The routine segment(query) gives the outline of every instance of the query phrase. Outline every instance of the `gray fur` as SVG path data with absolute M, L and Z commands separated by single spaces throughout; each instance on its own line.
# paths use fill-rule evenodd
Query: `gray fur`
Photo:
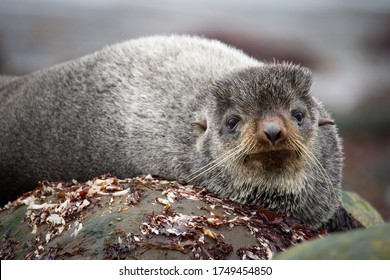
M 189 182 L 206 187 L 219 194 L 244 203 L 256 203 L 268 208 L 292 212 L 297 218 L 310 225 L 317 226 L 330 218 L 337 208 L 340 193 L 342 156 L 341 145 L 335 127 L 330 125 L 318 126 L 319 118 L 330 118 L 324 107 L 309 94 L 311 76 L 307 69 L 286 64 L 264 64 L 249 57 L 239 51 L 217 41 L 185 36 L 155 36 L 126 42 L 109 47 L 88 56 L 27 75 L 0 84 L 0 191 L 3 202 L 33 188 L 38 180 L 84 180 L 107 173 L 122 177 L 127 177 L 150 173 L 172 179 L 186 179 L 236 145 L 240 135 L 230 136 L 223 133 L 224 117 L 226 112 L 235 110 L 246 116 L 256 118 L 272 112 L 291 110 L 289 100 L 297 100 L 307 108 L 310 118 L 306 128 L 311 148 L 327 172 L 332 183 L 330 187 L 307 162 L 295 175 L 282 170 L 241 170 L 237 162 L 227 163 Z M 207 124 L 206 131 L 200 124 Z
M 0 78 L 0 86 L 12 81 L 18 78 L 17 76 L 1 75 Z

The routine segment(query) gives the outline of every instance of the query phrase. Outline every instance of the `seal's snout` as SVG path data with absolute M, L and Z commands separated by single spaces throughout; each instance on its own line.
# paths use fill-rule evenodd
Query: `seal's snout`
M 259 136 L 262 141 L 270 143 L 274 145 L 285 140 L 286 136 L 286 130 L 284 126 L 283 122 L 280 118 L 276 117 L 270 117 L 260 121 L 259 130 Z
M 266 122 L 264 125 L 264 131 L 263 131 L 267 138 L 269 140 L 274 144 L 281 136 L 281 129 L 277 122 Z

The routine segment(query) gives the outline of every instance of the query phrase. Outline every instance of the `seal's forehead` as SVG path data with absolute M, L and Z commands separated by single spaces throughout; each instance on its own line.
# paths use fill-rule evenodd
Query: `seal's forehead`
M 312 84 L 312 76 L 311 71 L 306 68 L 286 63 L 276 63 L 272 64 L 265 64 L 262 66 L 249 68 L 231 74 L 216 82 L 215 96 L 219 102 L 233 104 L 245 108 L 249 108 L 254 106 L 260 106 L 274 105 L 280 103 L 285 104 L 300 99 L 311 99 L 310 88 Z

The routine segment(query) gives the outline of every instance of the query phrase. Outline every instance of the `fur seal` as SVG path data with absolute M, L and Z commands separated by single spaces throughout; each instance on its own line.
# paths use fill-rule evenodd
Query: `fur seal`
M 310 93 L 313 74 L 306 68 L 286 63 L 262 63 L 218 41 L 197 37 L 173 35 L 146 37 L 107 47 L 93 54 L 21 77 L 9 79 L 0 84 L 0 190 L 2 203 L 33 188 L 39 180 L 84 180 L 107 173 L 124 178 L 149 173 L 202 186 L 220 195 L 241 203 L 256 204 L 271 210 L 288 211 L 305 224 L 317 227 L 331 218 L 339 206 L 343 158 L 341 143 L 335 126 L 328 112 Z

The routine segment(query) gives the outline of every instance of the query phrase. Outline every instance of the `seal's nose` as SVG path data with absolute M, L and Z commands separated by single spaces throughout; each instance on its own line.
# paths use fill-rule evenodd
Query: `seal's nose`
M 274 145 L 276 141 L 281 138 L 282 132 L 281 134 L 281 129 L 278 123 L 274 121 L 269 121 L 271 122 L 265 122 L 264 125 L 263 131 L 269 141 L 270 140 Z
M 260 120 L 259 123 L 258 130 L 258 134 L 259 140 L 265 144 L 266 143 L 274 145 L 274 146 L 283 143 L 286 139 L 287 135 L 287 131 L 282 118 L 278 116 L 271 116 Z

